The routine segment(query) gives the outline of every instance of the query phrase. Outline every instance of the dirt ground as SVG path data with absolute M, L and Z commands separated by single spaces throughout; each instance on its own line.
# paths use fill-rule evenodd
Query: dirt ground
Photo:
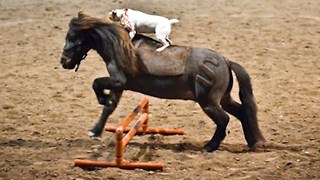
M 152 0 L 119 1 L 89 0 L 0 0 L 0 90 L 1 94 L 0 107 L 0 179 L 184 179 L 320 179 L 320 10 L 320 0 L 297 1 L 293 0 L 282 1 L 276 0 L 263 1 L 243 0 L 201 0 Z M 87 137 L 88 131 L 98 119 L 102 108 L 97 102 L 91 85 L 94 78 L 108 75 L 105 66 L 96 52 L 91 51 L 78 72 L 63 70 L 59 62 L 69 21 L 80 10 L 98 17 L 105 17 L 108 10 L 127 7 L 180 20 L 172 29 L 171 40 L 176 44 L 210 48 L 243 65 L 248 71 L 252 79 L 255 97 L 259 108 L 258 116 L 261 129 L 268 142 L 267 146 L 254 152 L 248 152 L 239 120 L 232 117 L 228 127 L 228 134 L 219 150 L 212 153 L 202 152 L 202 146 L 212 136 L 215 126 L 196 103 L 190 101 L 158 99 L 150 96 L 150 126 L 170 128 L 183 128 L 187 134 L 180 136 L 147 135 L 135 137 L 128 146 L 125 155 L 126 160 L 148 162 L 161 162 L 165 164 L 165 171 L 124 170 L 113 168 L 86 170 L 74 166 L 73 159 L 79 158 L 112 160 L 114 156 L 112 139 L 114 134 L 105 132 L 100 140 Z M 115 125 L 127 115 L 145 95 L 128 91 L 123 96 L 119 105 L 107 123 Z M 237 96 L 237 85 L 233 94 Z

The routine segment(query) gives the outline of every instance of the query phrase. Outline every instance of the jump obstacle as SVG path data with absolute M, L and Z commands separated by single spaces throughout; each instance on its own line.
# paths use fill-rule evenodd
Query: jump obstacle
M 126 146 L 132 138 L 133 138 L 135 134 L 151 134 L 174 135 L 183 135 L 185 130 L 179 129 L 172 129 L 156 128 L 148 127 L 149 101 L 147 98 L 143 98 L 133 111 L 122 121 L 118 127 L 112 126 L 106 126 L 104 131 L 115 132 L 115 159 L 112 161 L 94 160 L 76 159 L 74 162 L 75 166 L 82 167 L 100 167 L 104 168 L 111 167 L 115 167 L 123 169 L 135 169 L 137 168 L 147 170 L 163 170 L 164 166 L 164 163 L 146 162 L 130 162 L 124 160 L 124 151 Z M 129 123 L 137 116 L 140 111 L 142 114 L 138 120 L 137 120 L 132 128 L 128 127 Z M 124 132 L 126 134 L 124 137 Z

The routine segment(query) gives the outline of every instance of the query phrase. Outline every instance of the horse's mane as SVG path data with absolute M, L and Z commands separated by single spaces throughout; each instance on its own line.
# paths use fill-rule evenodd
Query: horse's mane
M 109 59 L 110 58 L 116 61 L 117 65 L 127 73 L 134 76 L 138 73 L 138 64 L 134 49 L 130 39 L 128 33 L 120 24 L 109 21 L 107 18 L 103 19 L 96 18 L 85 14 L 81 11 L 78 13 L 78 17 L 72 19 L 69 25 L 69 28 L 75 31 L 80 31 L 91 37 L 95 40 L 101 39 L 103 41 L 97 42 L 96 48 L 97 52 L 107 55 Z

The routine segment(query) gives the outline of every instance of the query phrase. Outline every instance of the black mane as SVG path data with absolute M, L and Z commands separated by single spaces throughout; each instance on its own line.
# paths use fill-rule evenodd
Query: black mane
M 69 29 L 77 32 L 83 35 L 86 39 L 86 43 L 91 44 L 91 47 L 97 51 L 102 57 L 106 62 L 112 61 L 116 61 L 117 65 L 123 69 L 125 73 L 131 74 L 133 76 L 137 74 L 138 68 L 135 54 L 134 49 L 127 32 L 122 26 L 117 23 L 111 22 L 105 19 L 101 19 L 90 16 L 83 13 L 79 11 L 78 17 L 72 19 L 69 25 Z

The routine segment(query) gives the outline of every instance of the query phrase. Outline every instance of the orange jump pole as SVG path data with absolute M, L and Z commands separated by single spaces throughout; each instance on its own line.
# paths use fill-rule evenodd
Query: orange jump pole
M 136 134 L 140 135 L 143 134 L 154 134 L 171 135 L 184 135 L 184 130 L 182 129 L 173 129 L 157 128 L 149 127 L 145 130 L 139 129 Z M 117 128 L 116 126 L 107 126 L 106 128 L 105 126 L 105 131 L 111 132 L 115 132 Z M 127 127 L 123 129 L 124 133 L 126 133 L 130 131 L 130 129 L 131 128 Z
M 122 121 L 118 127 L 110 126 L 105 127 L 105 131 L 110 131 L 115 133 L 115 160 L 110 162 L 108 161 L 101 161 L 77 159 L 74 162 L 75 166 L 84 167 L 104 167 L 102 168 L 111 167 L 115 167 L 123 169 L 136 169 L 136 168 L 148 170 L 163 170 L 164 164 L 160 163 L 148 162 L 128 162 L 124 160 L 124 151 L 126 146 L 129 142 L 134 136 L 136 134 L 153 134 L 174 135 L 176 134 L 181 135 L 185 132 L 181 129 L 172 129 L 156 128 L 152 128 L 148 127 L 148 116 L 149 110 L 148 108 L 149 102 L 147 98 L 143 98 L 133 111 Z M 137 120 L 132 128 L 127 127 L 130 123 L 137 115 L 140 111 L 142 114 L 138 120 Z M 126 134 L 124 137 L 124 132 Z

